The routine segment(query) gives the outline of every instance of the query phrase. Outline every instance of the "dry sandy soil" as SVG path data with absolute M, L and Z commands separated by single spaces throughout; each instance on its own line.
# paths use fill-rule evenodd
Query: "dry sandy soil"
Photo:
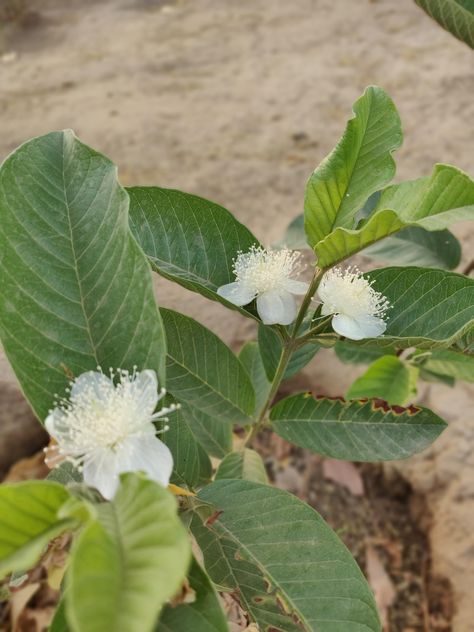
M 472 51 L 439 28 L 410 0 L 272 0 L 210 0 L 171 2 L 164 0 L 30 0 L 3 0 L 3 19 L 16 18 L 0 27 L 0 111 L 1 115 L 0 156 L 5 156 L 26 139 L 54 129 L 73 128 L 82 140 L 109 155 L 118 165 L 123 184 L 157 184 L 196 193 L 227 206 L 266 243 L 278 238 L 288 221 L 301 211 L 305 180 L 313 168 L 335 144 L 350 114 L 351 105 L 367 84 L 379 84 L 392 95 L 400 111 L 407 140 L 398 154 L 398 179 L 428 174 L 436 161 L 451 162 L 474 175 L 473 135 L 474 105 L 474 59 Z M 474 584 L 473 488 L 474 450 L 473 389 L 461 384 L 454 391 L 441 385 L 424 389 L 423 400 L 452 423 L 440 441 L 420 457 L 397 465 L 417 491 L 424 493 L 433 517 L 430 534 L 435 571 L 452 579 L 457 607 L 453 631 L 472 631 L 474 605 L 468 591 Z M 235 346 L 252 334 L 251 322 L 159 280 L 157 290 L 160 302 L 193 315 Z M 340 395 L 354 376 L 353 368 L 340 366 L 329 351 L 317 356 L 305 373 L 314 390 Z M 474 228 L 462 223 L 453 229 L 464 243 L 464 265 L 472 252 Z M 15 379 L 0 356 L 0 379 L 5 383 Z M 6 6 L 18 7 L 18 16 L 4 11 Z

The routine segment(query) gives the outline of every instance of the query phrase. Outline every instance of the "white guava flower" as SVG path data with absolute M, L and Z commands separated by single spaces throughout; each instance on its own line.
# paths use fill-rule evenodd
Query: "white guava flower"
M 157 432 L 153 422 L 177 408 L 175 404 L 154 414 L 157 403 L 166 394 L 163 388 L 158 395 L 158 384 L 156 373 L 152 370 L 130 372 L 119 370 L 115 373 L 111 370 L 109 379 L 100 369 L 82 374 L 70 384 L 69 399 L 62 399 L 45 420 L 45 426 L 50 435 L 57 441 L 57 445 L 47 449 L 50 454 L 52 449 L 54 456 L 46 460 L 57 465 L 59 461 L 68 460 L 82 471 L 85 483 L 98 489 L 105 498 L 112 499 L 118 486 L 120 472 L 143 471 L 153 480 L 164 486 L 168 485 L 173 466 L 173 459 L 169 448 L 156 437 Z
M 284 325 L 289 325 L 295 320 L 297 312 L 297 305 L 294 295 L 305 295 L 309 287 L 308 283 L 295 280 L 291 276 L 297 276 L 302 269 L 299 263 L 300 253 L 286 249 L 278 250 L 265 249 L 261 247 L 254 246 L 246 253 L 239 252 L 234 262 L 233 269 L 237 281 L 219 287 L 216 293 L 235 305 L 240 306 L 246 305 L 256 298 L 257 311 L 263 323 L 267 325 L 279 324 Z
M 361 272 L 355 268 L 349 268 L 345 270 L 335 268 L 328 271 L 323 278 L 317 291 L 322 304 L 322 316 L 333 314 L 332 327 L 337 333 L 350 339 L 355 340 L 380 336 L 386 329 L 385 315 L 390 306 L 389 302 L 381 293 L 374 290 L 368 280 L 362 276 Z

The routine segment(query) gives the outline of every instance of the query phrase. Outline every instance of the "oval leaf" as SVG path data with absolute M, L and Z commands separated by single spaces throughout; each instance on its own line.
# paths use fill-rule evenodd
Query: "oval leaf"
M 457 352 L 441 349 L 434 351 L 422 366 L 422 368 L 440 376 L 450 377 L 470 382 L 474 382 L 474 357 Z
M 4 162 L 0 172 L 0 335 L 6 352 L 27 398 L 40 419 L 44 418 L 58 393 L 62 394 L 70 378 L 100 365 L 130 369 L 134 367 L 154 369 L 164 377 L 165 343 L 161 321 L 154 299 L 150 269 L 147 261 L 128 229 L 128 196 L 117 180 L 116 167 L 105 157 L 80 142 L 71 131 L 51 133 L 22 145 Z
M 168 351 L 166 367 L 167 373 L 167 390 L 179 401 L 183 401 L 216 418 L 236 422 L 244 420 L 253 412 L 255 404 L 255 395 L 250 379 L 242 365 L 226 345 L 212 332 L 191 318 L 168 309 L 162 309 L 161 313 L 166 332 L 168 344 Z
M 121 476 L 121 485 L 113 502 L 100 505 L 99 520 L 91 522 L 80 535 L 73 549 L 67 574 L 66 607 L 67 618 L 74 632 L 102 632 L 107 629 L 116 632 L 152 631 L 162 605 L 176 593 L 185 577 L 190 557 L 189 538 L 177 514 L 177 503 L 168 491 L 155 483 L 130 473 Z
M 205 564 L 212 576 L 237 593 L 244 607 L 263 630 L 272 628 L 292 632 L 304 630 L 311 632 L 349 630 L 353 632 L 381 631 L 372 593 L 354 559 L 338 537 L 314 510 L 297 498 L 285 491 L 248 481 L 222 480 L 209 485 L 200 492 L 200 498 L 214 506 L 217 512 L 215 517 L 203 524 L 197 516 L 192 525 L 193 532 L 204 554 Z M 227 571 L 222 564 L 216 566 L 216 560 L 225 560 Z
M 256 342 L 251 341 L 246 343 L 242 348 L 239 354 L 239 359 L 249 375 L 253 385 L 256 397 L 255 409 L 254 413 L 257 417 L 259 412 L 263 407 L 272 386 L 268 379 L 258 345 Z
M 264 484 L 268 484 L 268 477 L 261 456 L 255 451 L 245 447 L 243 450 L 233 452 L 225 457 L 220 464 L 215 477 L 216 480 L 225 479 L 242 479 L 256 482 Z
M 370 195 L 388 183 L 395 175 L 395 164 L 391 154 L 402 145 L 402 133 L 400 120 L 396 108 L 389 96 L 380 88 L 373 86 L 367 88 L 363 95 L 355 102 L 353 109 L 355 116 L 348 123 L 344 134 L 335 148 L 314 171 L 307 184 L 305 200 L 305 228 L 309 244 L 313 247 L 337 227 L 353 228 L 355 216 Z
M 391 404 L 403 405 L 409 397 L 410 393 L 410 372 L 406 364 L 397 357 L 392 355 L 388 355 L 378 359 L 372 363 L 365 373 L 353 382 L 346 394 L 346 399 L 379 398 L 384 400 Z
M 457 38 L 466 43 L 469 47 L 474 48 L 474 4 L 473 0 L 414 0 L 418 5 L 444 28 Z
M 181 411 L 198 442 L 210 456 L 222 458 L 232 450 L 233 442 L 233 431 L 232 424 L 210 416 L 188 404 L 181 404 Z
M 130 216 L 130 224 L 132 232 L 151 262 L 153 268 L 161 275 L 209 298 L 241 312 L 246 316 L 255 317 L 253 311 L 234 306 L 216 293 L 220 286 L 234 281 L 233 262 L 239 251 L 248 251 L 253 244 L 258 245 L 258 241 L 247 228 L 237 221 L 229 211 L 214 203 L 194 195 L 174 190 L 155 187 L 133 187 L 127 189 L 131 199 Z
M 412 406 L 408 408 L 391 407 L 381 400 L 360 400 L 347 402 L 342 399 L 331 399 L 322 397 L 315 399 L 309 395 L 301 394 L 284 399 L 272 409 L 270 417 L 273 428 L 278 435 L 291 442 L 315 452 L 338 459 L 356 461 L 380 461 L 406 458 L 425 449 L 439 436 L 446 426 L 444 421 L 428 409 Z

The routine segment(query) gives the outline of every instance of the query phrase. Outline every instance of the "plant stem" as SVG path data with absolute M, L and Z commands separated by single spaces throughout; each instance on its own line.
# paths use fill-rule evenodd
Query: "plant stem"
M 317 268 L 297 315 L 291 334 L 287 338 L 282 341 L 282 349 L 278 364 L 272 381 L 269 393 L 256 421 L 245 441 L 245 445 L 249 445 L 261 428 L 265 420 L 266 415 L 277 393 L 279 388 L 289 361 L 294 351 L 298 347 L 297 334 L 299 329 L 303 321 L 311 301 L 318 287 L 324 273 L 321 269 Z

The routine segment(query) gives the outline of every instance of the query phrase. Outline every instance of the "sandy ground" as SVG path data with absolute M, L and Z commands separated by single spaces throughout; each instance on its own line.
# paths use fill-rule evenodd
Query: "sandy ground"
M 398 179 L 428 174 L 436 161 L 451 162 L 473 174 L 474 56 L 468 48 L 440 29 L 410 0 L 294 0 L 210 0 L 171 2 L 156 0 L 106 0 L 98 1 L 34 0 L 24 2 L 32 12 L 18 23 L 0 28 L 0 111 L 1 115 L 0 156 L 4 156 L 25 140 L 53 129 L 73 128 L 82 140 L 109 155 L 118 165 L 123 184 L 157 184 L 196 193 L 225 205 L 265 243 L 277 239 L 290 219 L 301 212 L 305 180 L 313 168 L 334 145 L 343 129 L 353 102 L 368 84 L 380 84 L 394 97 L 403 121 L 406 141 L 398 154 Z M 473 389 L 462 385 L 454 392 L 446 387 L 429 388 L 425 394 L 431 406 L 453 423 L 433 449 L 401 467 L 415 488 L 426 494 L 433 514 L 432 541 L 436 571 L 451 578 L 456 591 L 458 611 L 454 625 L 455 632 L 471 630 L 474 608 L 467 589 L 474 584 L 473 485 L 474 460 Z M 252 333 L 252 322 L 160 280 L 156 285 L 160 303 L 193 315 L 235 346 Z M 335 382 L 334 373 L 341 368 L 330 353 L 323 353 L 305 372 L 315 390 L 340 395 L 355 373 L 345 366 Z M 453 229 L 464 243 L 464 264 L 472 254 L 474 227 L 462 223 Z M 14 380 L 4 359 L 0 356 L 0 380 Z

